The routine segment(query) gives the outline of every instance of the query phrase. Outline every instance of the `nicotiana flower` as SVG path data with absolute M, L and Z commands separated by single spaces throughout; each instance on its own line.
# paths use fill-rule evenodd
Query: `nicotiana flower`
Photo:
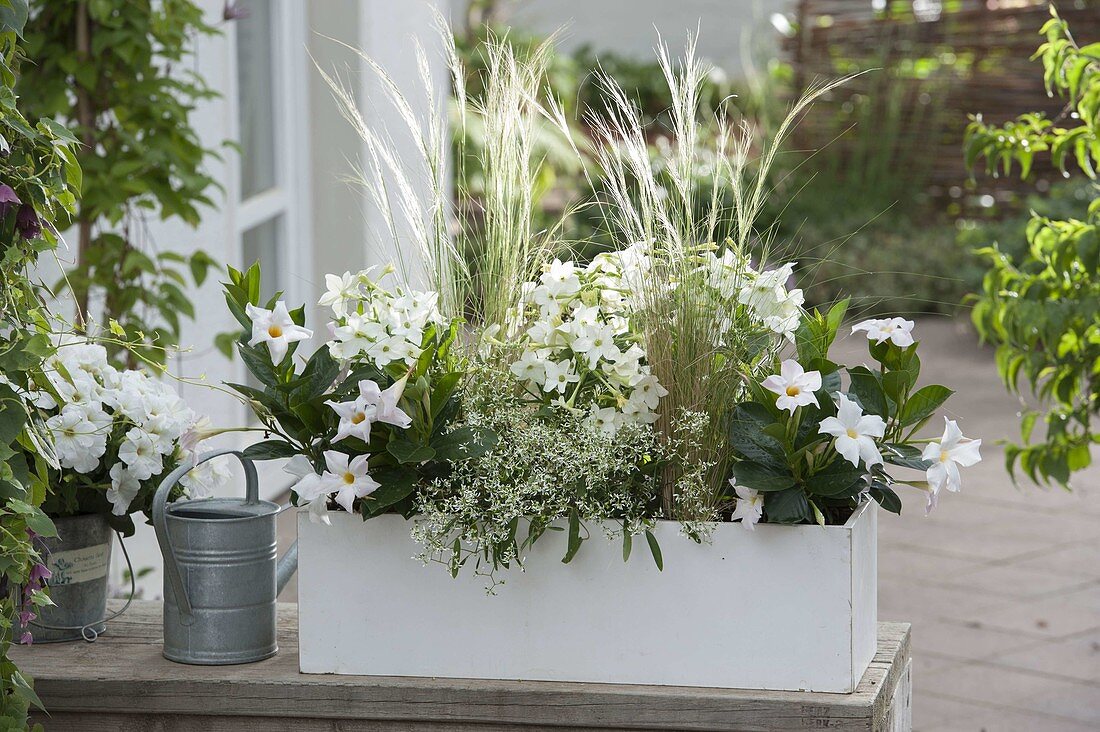
M 738 293 L 738 301 L 743 304 L 772 331 L 794 341 L 794 333 L 801 319 L 804 296 L 801 289 L 786 290 L 786 284 L 792 276 L 796 263 L 788 263 L 776 269 L 754 274 L 749 270 L 751 275 Z
M 574 372 L 572 361 L 564 359 L 560 361 L 547 360 L 544 365 L 545 375 L 545 380 L 543 384 L 543 391 L 548 392 L 557 391 L 563 395 L 569 384 L 579 382 L 579 375 Z
M 868 339 L 880 344 L 887 340 L 889 340 L 899 347 L 907 347 L 914 343 L 912 332 L 915 325 L 913 321 L 897 317 L 886 319 L 869 319 L 852 326 L 852 333 L 865 331 Z
M 928 443 L 922 454 L 922 459 L 933 462 L 926 472 L 926 478 L 930 486 L 929 503 L 929 510 L 934 507 L 940 491 L 945 488 L 950 491 L 956 492 L 961 489 L 961 477 L 957 466 L 969 467 L 981 461 L 980 453 L 981 439 L 969 439 L 964 437 L 956 422 L 945 417 L 945 429 L 940 442 Z
M 735 478 L 731 477 L 728 484 L 735 489 L 737 499 L 730 521 L 741 521 L 742 526 L 749 530 L 754 530 L 755 524 L 759 522 L 763 513 L 763 504 L 764 498 L 763 493 L 744 486 L 737 485 Z
M 557 259 L 547 266 L 540 279 L 542 284 L 554 298 L 564 295 L 571 295 L 577 293 L 580 289 L 581 285 L 573 262 L 563 262 Z
M 354 499 L 370 495 L 381 485 L 368 474 L 368 455 L 361 455 L 349 460 L 349 455 L 335 451 L 326 451 L 324 454 L 327 471 L 322 477 L 325 492 L 336 492 L 335 500 L 348 512 L 353 512 Z
M 524 352 L 520 359 L 510 364 L 510 371 L 518 378 L 524 381 L 530 381 L 543 382 L 545 378 L 545 362 L 549 353 L 548 349 L 534 351 L 529 350 Z
M 838 416 L 824 418 L 819 425 L 819 433 L 831 435 L 835 438 L 834 444 L 836 451 L 854 466 L 858 467 L 861 457 L 867 467 L 877 464 L 882 464 L 883 460 L 875 440 L 883 437 L 886 425 L 883 419 L 876 415 L 864 415 L 860 406 L 842 393 L 837 394 Z
M 325 307 L 329 307 L 337 317 L 343 317 L 348 314 L 347 305 L 348 301 L 356 298 L 360 295 L 359 277 L 346 271 L 343 275 L 325 274 L 327 291 L 320 299 L 318 304 Z
M 252 336 L 249 342 L 250 347 L 262 343 L 267 343 L 269 354 L 273 363 L 280 363 L 286 355 L 290 343 L 310 339 L 313 335 L 312 331 L 294 323 L 283 301 L 278 301 L 272 310 L 261 308 L 250 304 L 246 305 L 246 313 L 252 321 Z
M 820 389 L 822 385 L 822 377 L 819 371 L 805 372 L 802 366 L 791 358 L 781 363 L 780 374 L 767 377 L 762 383 L 763 388 L 779 395 L 776 402 L 778 408 L 794 412 L 798 407 L 812 404 L 819 405 L 814 392 Z

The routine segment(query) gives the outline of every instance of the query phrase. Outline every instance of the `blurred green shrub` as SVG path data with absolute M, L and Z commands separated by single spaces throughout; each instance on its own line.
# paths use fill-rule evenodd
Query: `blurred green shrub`
M 1085 200 L 1076 201 L 1077 208 L 1047 215 L 1035 211 L 1025 225 L 1026 249 L 1020 246 L 1019 237 L 1007 237 L 1014 245 L 1003 250 L 996 239 L 979 251 L 989 266 L 972 317 L 983 339 L 995 344 L 997 369 L 1009 390 L 1020 392 L 1021 378 L 1043 407 L 1025 414 L 1021 422 L 1020 444 L 1006 446 L 1006 467 L 1013 476 L 1018 469 L 1036 482 L 1068 485 L 1071 475 L 1091 464 L 1091 447 L 1100 441 L 1092 422 L 1100 413 L 1100 41 L 1081 46 L 1052 6 L 1051 18 L 1040 31 L 1047 38 L 1033 57 L 1042 59 L 1047 90 L 1066 100 L 1066 110 L 1054 120 L 1037 113 L 1025 114 L 1003 125 L 991 126 L 976 116 L 966 132 L 966 161 L 972 166 L 984 159 L 988 170 L 1027 177 L 1035 157 L 1049 155 L 1055 165 L 1067 173 L 1073 163 L 1086 179 Z M 1046 423 L 1045 435 L 1036 438 L 1032 434 L 1039 417 Z

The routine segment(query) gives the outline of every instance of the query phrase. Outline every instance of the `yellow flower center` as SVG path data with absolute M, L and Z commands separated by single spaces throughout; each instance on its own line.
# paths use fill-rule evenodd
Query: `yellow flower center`
M 950 455 L 949 451 L 942 451 L 939 457 L 939 462 L 944 463 L 950 459 Z
M 847 436 L 850 438 L 855 439 L 858 437 L 858 433 L 853 429 L 849 427 L 846 431 Z
M 346 484 L 350 485 L 355 482 L 356 476 L 350 472 L 346 472 L 343 476 L 343 480 Z
M 363 422 L 366 418 L 365 413 L 361 412 L 356 412 L 351 418 L 351 423 L 357 425 Z
M 801 390 L 798 386 L 792 385 L 786 388 L 786 395 L 792 397 L 796 396 L 800 394 Z
M 280 338 L 283 334 L 282 327 L 276 324 L 273 324 L 268 327 L 267 331 L 269 336 L 273 338 Z

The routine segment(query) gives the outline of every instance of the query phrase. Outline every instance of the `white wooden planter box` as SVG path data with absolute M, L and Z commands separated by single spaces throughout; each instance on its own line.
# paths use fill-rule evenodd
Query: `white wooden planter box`
M 389 514 L 365 522 L 355 514 L 331 513 L 332 526 L 311 523 L 306 513 L 299 514 L 299 606 L 300 670 L 305 673 L 594 682 L 852 693 L 875 653 L 877 612 L 877 504 L 867 503 L 842 527 L 759 525 L 753 533 L 736 524 L 715 525 L 711 543 L 700 545 L 680 535 L 679 523 L 661 522 L 654 530 L 663 552 L 664 572 L 657 570 L 643 538 L 636 538 L 630 561 L 623 563 L 621 541 L 607 541 L 597 526 L 571 563 L 563 565 L 564 533 L 548 533 L 526 554 L 525 571 L 504 570 L 505 584 L 487 596 L 484 580 L 466 569 L 454 580 L 442 565 L 421 565 L 407 520 Z

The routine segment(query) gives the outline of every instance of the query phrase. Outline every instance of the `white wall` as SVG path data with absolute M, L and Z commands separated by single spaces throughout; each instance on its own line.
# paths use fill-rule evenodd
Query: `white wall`
M 608 50 L 642 60 L 652 59 L 659 32 L 673 50 L 682 49 L 688 32 L 699 32 L 699 55 L 722 68 L 733 77 L 744 75 L 746 58 L 753 56 L 769 57 L 776 53 L 776 32 L 768 20 L 773 13 L 793 11 L 795 0 L 502 0 L 501 5 L 507 22 L 515 27 L 533 30 L 546 34 L 564 27 L 561 48 L 571 50 L 587 44 L 597 51 Z
M 397 126 L 385 108 L 373 103 L 377 94 L 356 55 L 337 41 L 360 47 L 389 69 L 423 115 L 431 110 L 416 81 L 413 37 L 422 38 L 426 48 L 437 48 L 429 8 L 418 0 L 395 2 L 388 0 L 286 0 L 310 27 L 300 34 L 310 53 L 300 53 L 300 83 L 293 85 L 292 102 L 306 112 L 297 127 L 306 169 L 297 171 L 308 183 L 298 199 L 309 221 L 287 240 L 290 247 L 310 247 L 312 256 L 289 272 L 291 299 L 313 305 L 324 290 L 324 273 L 350 271 L 393 258 L 392 247 L 362 191 L 347 182 L 361 160 L 361 141 L 343 118 L 309 56 L 330 73 L 335 70 L 350 81 L 367 116 L 381 115 L 384 124 Z M 186 351 L 171 363 L 172 371 L 190 382 L 180 388 L 190 406 L 224 428 L 250 423 L 249 411 L 220 387 L 225 382 L 244 382 L 245 374 L 239 359 L 229 362 L 213 347 L 213 335 L 239 327 L 225 306 L 220 283 L 225 277 L 216 272 L 194 296 L 198 318 L 183 323 L 181 345 Z M 188 253 L 200 247 L 221 262 L 242 267 L 237 204 L 239 198 L 238 153 L 224 148 L 221 161 L 208 162 L 209 173 L 225 187 L 225 192 L 214 196 L 216 207 L 204 210 L 201 226 L 194 230 L 179 222 L 151 222 L 151 238 L 158 247 Z M 226 34 L 198 40 L 194 67 L 222 97 L 200 103 L 192 122 L 206 146 L 217 146 L 237 133 L 236 62 L 231 26 L 222 26 Z M 146 598 L 161 596 L 161 556 L 151 526 L 141 525 L 127 546 L 136 569 L 152 568 L 139 584 Z M 261 465 L 261 496 L 276 499 L 291 482 L 275 463 Z M 318 346 L 326 333 L 324 314 L 315 306 L 309 314 Z M 215 437 L 214 445 L 243 446 L 259 438 L 257 434 Z M 220 0 L 200 0 L 208 21 L 219 20 L 224 5 Z M 115 585 L 120 585 L 123 564 L 120 552 L 115 552 Z M 402 156 L 411 157 L 410 140 L 395 136 Z M 442 56 L 432 55 L 437 80 L 443 85 Z M 244 490 L 239 481 L 233 481 L 221 493 L 236 496 Z M 447 0 L 432 0 L 442 9 Z

